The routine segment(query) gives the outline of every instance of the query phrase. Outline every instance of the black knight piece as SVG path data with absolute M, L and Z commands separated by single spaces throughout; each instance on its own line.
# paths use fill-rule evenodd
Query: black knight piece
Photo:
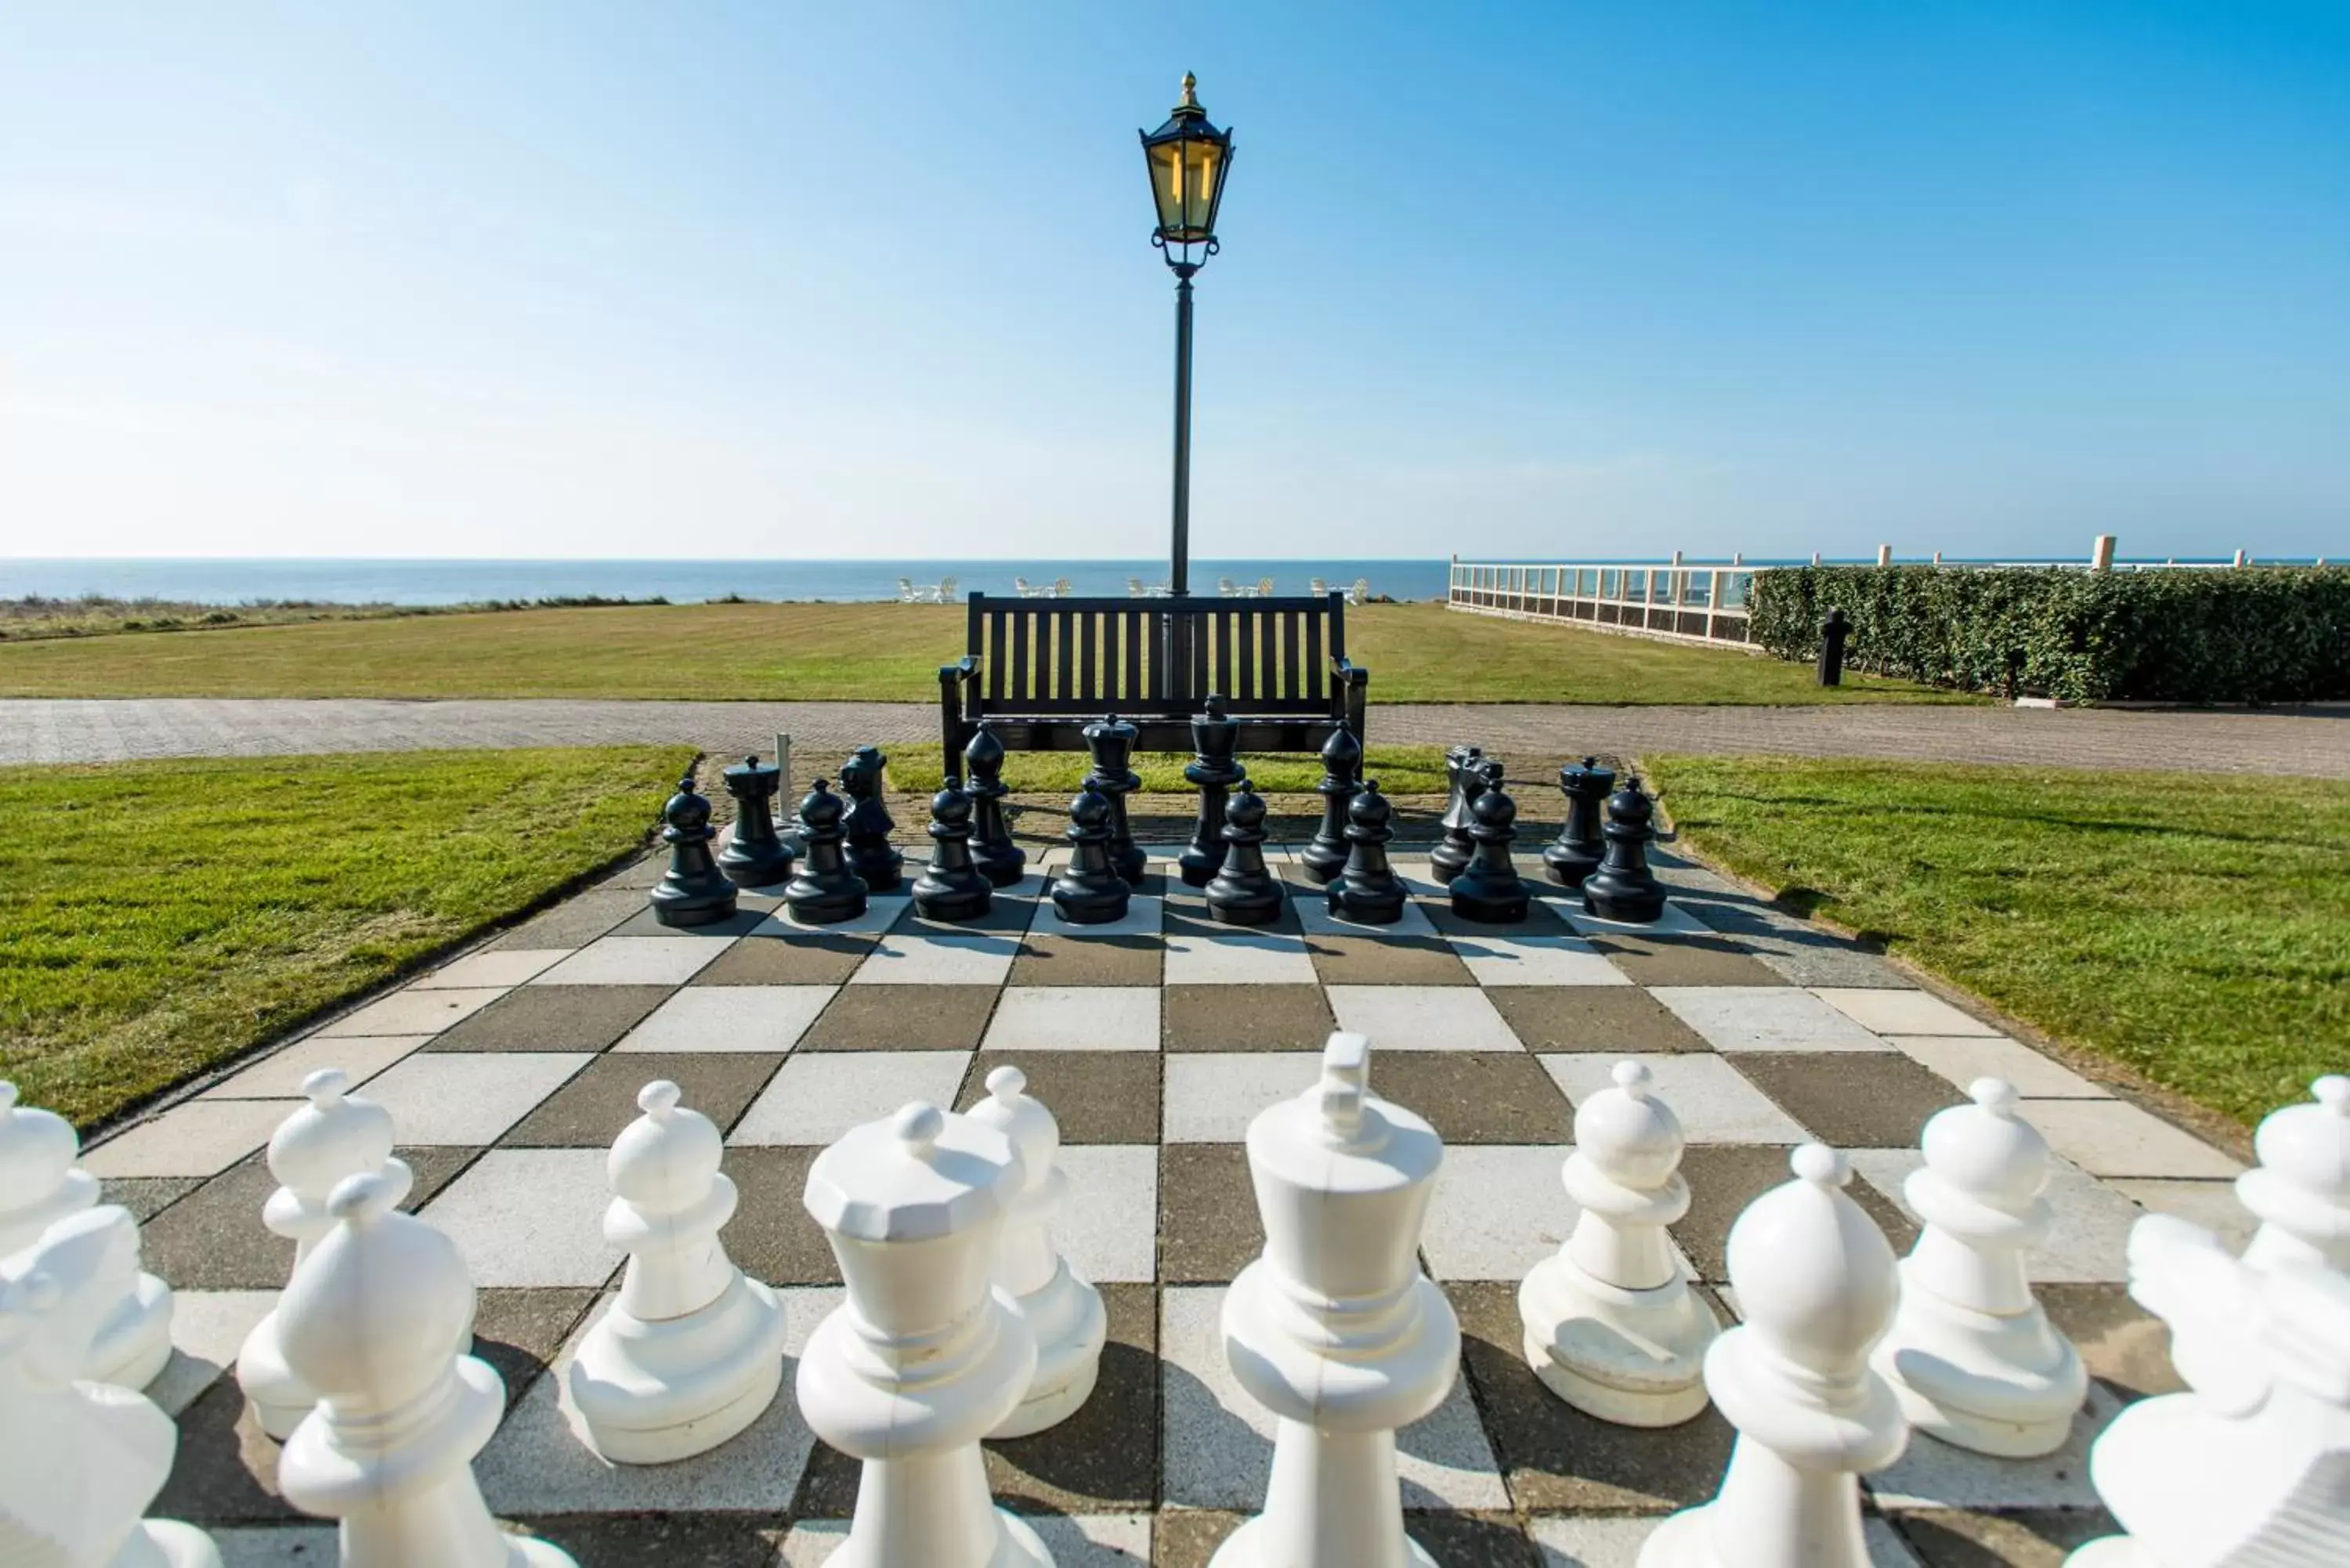
M 1070 924 L 1095 925 L 1117 921 L 1127 914 L 1132 888 L 1114 868 L 1109 856 L 1111 801 L 1087 779 L 1072 803 L 1067 836 L 1072 847 L 1069 862 L 1050 886 L 1051 899 L 1060 919 Z
M 689 771 L 663 808 L 665 826 L 661 837 L 671 846 L 671 865 L 659 884 L 650 892 L 650 903 L 658 922 L 665 926 L 685 928 L 714 923 L 733 918 L 737 909 L 735 886 L 720 872 L 709 846 L 716 836 L 709 825 L 711 803 L 696 792 L 693 774 Z
M 791 919 L 803 925 L 836 924 L 863 916 L 868 907 L 868 885 L 847 867 L 843 850 L 845 803 L 830 791 L 825 779 L 818 778 L 800 805 L 797 821 L 806 853 L 797 875 L 787 884 L 783 898 Z
M 1580 764 L 1571 764 L 1559 769 L 1559 783 L 1566 801 L 1565 816 L 1559 835 L 1543 852 L 1546 878 L 1561 886 L 1576 888 L 1601 862 L 1604 844 L 1601 829 L 1603 803 L 1615 786 L 1615 772 L 1597 763 L 1596 757 L 1586 756 Z
M 1243 778 L 1227 802 L 1224 835 L 1227 849 L 1224 862 L 1204 891 L 1211 916 L 1221 923 L 1258 927 L 1275 922 L 1283 912 L 1284 896 L 1277 882 L 1267 870 L 1263 856 L 1265 805 Z
M 1348 804 L 1346 836 L 1349 846 L 1348 857 L 1341 874 L 1327 885 L 1326 895 L 1331 913 L 1348 921 L 1378 925 L 1392 924 L 1400 919 L 1407 897 L 1406 888 L 1390 868 L 1385 846 L 1392 839 L 1391 808 L 1375 781 L 1366 781 Z
M 1482 786 L 1471 805 L 1471 822 L 1468 830 L 1474 846 L 1471 863 L 1449 884 L 1452 910 L 1461 918 L 1482 923 L 1518 923 L 1527 919 L 1530 896 L 1513 862 L 1510 846 L 1514 838 L 1515 802 L 1503 789 L 1503 771 L 1500 763 L 1487 759 L 1480 770 Z
M 1359 743 L 1345 724 L 1335 726 L 1320 752 L 1325 775 L 1316 787 L 1323 799 L 1323 817 L 1315 834 L 1299 857 L 1306 876 L 1318 884 L 1327 884 L 1347 863 L 1347 806 L 1360 785 L 1364 753 Z
M 952 922 L 976 919 L 987 914 L 992 903 L 993 885 L 976 867 L 972 850 L 973 798 L 951 782 L 931 799 L 931 820 L 927 830 L 935 846 L 929 867 L 913 883 L 911 894 L 914 910 L 924 919 Z
M 754 753 L 723 772 L 724 785 L 738 804 L 734 824 L 716 863 L 723 876 L 739 887 L 759 888 L 787 881 L 792 874 L 796 857 L 778 835 L 774 812 L 781 784 L 781 768 L 775 764 L 761 764 Z
M 1604 854 L 1600 867 L 1585 878 L 1582 888 L 1586 912 L 1602 919 L 1645 925 L 1658 920 L 1663 913 L 1667 894 L 1648 866 L 1648 846 L 1655 838 L 1653 802 L 1641 789 L 1638 775 L 1631 775 L 1607 800 Z
M 1483 788 L 1479 771 L 1484 757 L 1481 747 L 1458 744 L 1448 752 L 1446 760 L 1450 782 L 1450 799 L 1440 820 L 1445 837 L 1430 853 L 1432 879 L 1447 884 L 1466 867 L 1473 849 L 1468 830 L 1471 821 L 1471 807 L 1476 793 Z
M 1006 753 L 987 721 L 982 721 L 963 753 L 970 781 L 965 788 L 974 801 L 972 858 L 979 870 L 994 888 L 1016 885 L 1024 874 L 1025 855 L 1009 835 L 1001 803 L 1009 791 L 1001 777 Z
M 1104 795 L 1110 807 L 1108 853 L 1112 867 L 1129 886 L 1139 886 L 1144 877 L 1147 857 L 1132 837 L 1126 797 L 1142 783 L 1128 766 L 1128 759 L 1139 735 L 1136 728 L 1112 714 L 1086 727 L 1082 732 L 1092 759 L 1092 769 L 1082 784 Z
M 1239 732 L 1239 722 L 1226 716 L 1224 697 L 1212 693 L 1205 700 L 1205 711 L 1190 721 L 1196 757 L 1184 770 L 1184 777 L 1200 790 L 1199 812 L 1192 838 L 1178 859 L 1181 880 L 1189 886 L 1205 888 L 1223 863 L 1225 809 L 1229 790 L 1246 776 L 1234 756 Z
M 845 825 L 847 863 L 871 893 L 891 893 L 900 885 L 903 857 L 889 841 L 894 824 L 882 797 L 887 755 L 874 745 L 859 746 L 840 770 L 840 786 L 851 802 Z

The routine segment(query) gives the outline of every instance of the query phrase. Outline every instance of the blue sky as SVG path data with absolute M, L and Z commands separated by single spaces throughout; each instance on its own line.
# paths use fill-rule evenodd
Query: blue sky
M 1137 129 L 1160 121 L 1186 67 L 1239 147 L 1218 257 L 1200 277 L 1194 542 L 1200 556 L 1632 556 L 1648 552 L 2074 554 L 2111 530 L 2127 554 L 2350 555 L 2350 6 L 2247 3 L 1378 5 L 398 4 L 0 5 L 0 555 L 1134 556 L 1164 547 L 1172 290 L 1153 250 Z

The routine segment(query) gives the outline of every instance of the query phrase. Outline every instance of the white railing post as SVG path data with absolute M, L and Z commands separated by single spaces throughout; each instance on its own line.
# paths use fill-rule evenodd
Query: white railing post
M 1880 544 L 1877 553 L 1877 565 L 1881 567 L 1890 566 L 1893 563 L 1892 546 L 1888 544 Z
M 2106 572 L 2112 569 L 2116 554 L 2116 535 L 2103 533 L 2093 539 L 2090 569 L 2095 572 Z

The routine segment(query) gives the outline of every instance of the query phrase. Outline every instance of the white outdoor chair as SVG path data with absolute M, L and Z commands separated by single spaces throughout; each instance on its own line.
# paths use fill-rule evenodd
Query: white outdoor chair
M 1015 576 L 1014 581 L 1015 591 L 1022 598 L 1030 598 L 1041 597 L 1045 590 L 1034 587 L 1023 576 Z
M 1060 598 L 1071 597 L 1073 593 L 1070 578 L 1064 576 L 1056 579 L 1052 588 L 1050 597 Z
M 1128 576 L 1128 583 L 1130 597 L 1140 598 L 1149 597 L 1149 592 L 1138 576 Z
M 958 579 L 952 576 L 949 576 L 942 579 L 938 587 L 936 602 L 942 604 L 953 602 Z
M 1260 579 L 1255 590 L 1255 597 L 1274 597 L 1274 580 L 1269 576 Z
M 1367 602 L 1369 597 L 1369 586 L 1366 577 L 1358 577 L 1348 592 L 1347 597 L 1349 603 L 1359 606 Z
M 910 577 L 901 576 L 898 581 L 898 603 L 912 603 L 919 602 L 920 595 Z
M 1309 586 L 1309 594 L 1317 599 L 1325 597 L 1328 591 L 1324 579 L 1317 576 L 1310 579 Z
M 1242 596 L 1242 592 L 1228 576 L 1218 580 L 1218 588 L 1221 597 L 1229 598 Z

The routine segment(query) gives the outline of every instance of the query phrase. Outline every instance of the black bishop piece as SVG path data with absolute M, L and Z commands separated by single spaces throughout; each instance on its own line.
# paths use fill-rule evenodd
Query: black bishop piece
M 845 804 L 819 777 L 800 805 L 797 821 L 806 852 L 798 873 L 787 885 L 783 897 L 790 919 L 802 925 L 828 925 L 854 919 L 867 912 L 868 887 L 861 877 L 847 867 L 843 846 Z
M 1224 863 L 1206 888 L 1205 896 L 1211 919 L 1229 925 L 1261 926 L 1275 922 L 1282 913 L 1284 898 L 1278 884 L 1268 871 L 1263 857 L 1265 803 L 1251 790 L 1244 777 L 1228 801 L 1224 834 L 1227 849 Z
M 1196 757 L 1184 770 L 1184 777 L 1200 790 L 1198 816 L 1191 839 L 1179 858 L 1179 872 L 1184 884 L 1204 888 L 1224 862 L 1225 808 L 1230 789 L 1246 777 L 1235 756 L 1240 725 L 1225 713 L 1225 698 L 1212 693 L 1205 699 L 1204 711 L 1190 721 Z
M 1049 892 L 1057 915 L 1065 922 L 1081 925 L 1108 924 L 1125 917 L 1132 888 L 1112 866 L 1109 853 L 1111 801 L 1087 779 L 1071 805 L 1067 836 L 1072 846 L 1069 862 L 1053 882 Z
M 775 764 L 761 764 L 755 753 L 723 772 L 724 785 L 738 804 L 733 829 L 716 861 L 722 873 L 737 887 L 760 888 L 786 881 L 792 874 L 796 857 L 778 835 L 773 809 L 781 786 L 781 769 Z
M 1601 865 L 1581 884 L 1586 911 L 1598 918 L 1629 923 L 1652 924 L 1663 915 L 1666 892 L 1648 866 L 1648 846 L 1654 840 L 1653 804 L 1633 774 L 1607 800 L 1607 821 L 1603 830 L 1606 844 Z
M 1559 836 L 1542 851 L 1547 877 L 1553 884 L 1576 888 L 1601 862 L 1604 846 L 1601 828 L 1603 803 L 1615 785 L 1615 772 L 1599 764 L 1595 757 L 1586 756 L 1580 764 L 1569 764 L 1559 769 L 1559 783 L 1566 802 L 1565 816 Z
M 1451 792 L 1448 805 L 1440 820 L 1445 836 L 1429 855 L 1433 880 L 1448 883 L 1467 867 L 1474 846 L 1469 834 L 1471 804 L 1483 786 L 1480 770 L 1484 757 L 1481 747 L 1458 744 L 1446 753 Z
M 1327 885 L 1326 895 L 1331 914 L 1352 922 L 1386 926 L 1400 920 L 1408 891 L 1389 866 L 1386 846 L 1394 836 L 1390 826 L 1391 807 L 1375 781 L 1366 781 L 1348 805 L 1346 836 L 1349 846 L 1348 857 L 1341 874 Z
M 671 866 L 648 898 L 656 919 L 661 925 L 682 928 L 706 925 L 731 919 L 736 912 L 736 887 L 720 872 L 710 847 L 715 834 L 709 825 L 712 803 L 696 792 L 694 775 L 690 770 L 680 781 L 675 794 L 665 803 L 663 840 L 671 846 Z
M 1092 759 L 1092 768 L 1081 784 L 1104 795 L 1109 806 L 1107 853 L 1114 870 L 1130 886 L 1139 886 L 1144 878 L 1147 856 L 1131 836 L 1126 796 L 1140 787 L 1140 778 L 1128 768 L 1128 760 L 1139 735 L 1135 726 L 1111 714 L 1085 727 L 1082 733 Z
M 1529 895 L 1513 865 L 1510 846 L 1514 837 L 1515 802 L 1503 790 L 1503 771 L 1500 763 L 1489 759 L 1481 766 L 1481 788 L 1472 799 L 1469 834 L 1474 845 L 1471 862 L 1450 884 L 1451 908 L 1461 919 L 1490 924 L 1523 922 L 1529 911 Z
M 971 795 L 950 781 L 931 801 L 931 819 L 927 830 L 935 846 L 929 866 L 911 886 L 913 909 L 924 919 L 950 922 L 974 920 L 987 914 L 992 903 L 993 884 L 976 867 L 971 845 L 974 803 Z
M 1019 882 L 1024 873 L 1025 855 L 1009 835 L 1001 803 L 1009 791 L 1001 777 L 1006 753 L 984 719 L 963 752 L 969 780 L 966 790 L 974 801 L 972 861 L 993 888 L 1010 887 Z
M 869 893 L 889 893 L 900 886 L 903 857 L 889 841 L 895 825 L 882 798 L 882 784 L 889 758 L 877 746 L 858 746 L 840 771 L 840 785 L 851 802 L 845 825 L 847 865 L 864 882 Z
M 1347 834 L 1349 803 L 1360 786 L 1364 751 L 1347 726 L 1343 723 L 1335 726 L 1320 752 L 1325 775 L 1316 787 L 1323 799 L 1323 818 L 1312 840 L 1299 855 L 1306 875 L 1316 884 L 1327 884 L 1344 869 L 1349 855 Z

